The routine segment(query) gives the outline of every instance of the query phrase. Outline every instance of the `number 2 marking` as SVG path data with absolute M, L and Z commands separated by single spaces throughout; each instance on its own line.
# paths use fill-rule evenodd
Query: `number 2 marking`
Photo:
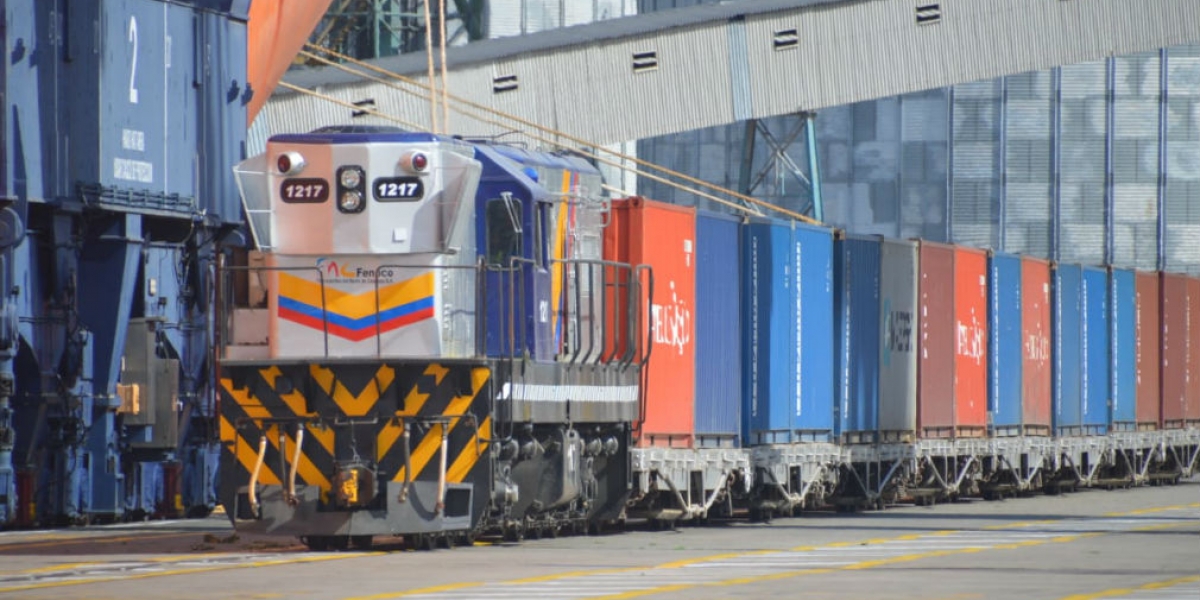
M 128 40 L 133 46 L 131 70 L 129 89 L 129 101 L 133 104 L 138 104 L 139 98 L 139 93 L 135 86 L 135 81 L 137 68 L 138 52 L 138 43 L 137 24 L 136 17 L 131 16 L 129 27 Z

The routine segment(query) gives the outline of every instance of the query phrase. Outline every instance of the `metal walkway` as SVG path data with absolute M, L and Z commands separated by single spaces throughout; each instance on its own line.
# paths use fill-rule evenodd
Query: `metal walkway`
M 449 93 L 600 145 L 827 107 L 1200 41 L 1200 1 L 1187 0 L 758 0 L 672 10 L 570 27 L 521 37 L 491 40 L 448 49 Z M 424 99 L 329 67 L 293 72 L 284 81 L 428 127 L 431 110 Z M 270 131 L 305 131 L 332 124 L 379 122 L 375 116 L 354 117 L 351 108 L 280 88 L 264 110 L 260 126 Z M 427 63 L 424 54 L 379 59 L 377 66 L 423 81 Z M 451 132 L 473 135 L 504 134 L 506 128 L 451 115 Z

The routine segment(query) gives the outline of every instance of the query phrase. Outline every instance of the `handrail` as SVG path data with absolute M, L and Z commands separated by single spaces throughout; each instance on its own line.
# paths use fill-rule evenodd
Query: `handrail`
M 320 297 L 323 331 L 323 343 L 324 347 L 323 356 L 329 357 L 329 328 L 325 278 L 324 273 L 321 269 L 315 266 L 298 267 L 265 266 L 230 266 L 218 265 L 217 274 L 218 280 L 231 276 L 233 272 L 243 271 L 247 272 L 274 271 L 313 271 L 317 273 L 318 283 L 321 292 Z M 226 313 L 222 312 L 218 316 L 218 325 L 222 328 L 229 328 L 231 324 L 225 322 Z M 223 359 L 226 346 L 218 346 L 220 355 Z M 218 309 L 223 311 L 223 306 L 218 303 Z

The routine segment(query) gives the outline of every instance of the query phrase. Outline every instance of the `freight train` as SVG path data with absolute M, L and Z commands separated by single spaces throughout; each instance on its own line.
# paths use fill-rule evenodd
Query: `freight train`
M 398 535 L 419 548 L 466 543 L 483 533 L 519 538 L 591 530 L 632 518 L 662 523 L 742 515 L 762 520 L 816 506 L 877 507 L 900 501 L 928 503 L 974 493 L 989 497 L 1081 486 L 1174 482 L 1195 472 L 1200 438 L 1200 279 L 1071 265 L 921 241 L 850 235 L 832 229 L 758 217 L 739 218 L 636 198 L 606 198 L 598 171 L 581 156 L 388 128 L 348 127 L 273 136 L 264 152 L 235 168 L 259 259 L 219 265 L 216 280 L 221 503 L 239 530 L 298 536 L 314 549 L 368 546 L 376 535 Z

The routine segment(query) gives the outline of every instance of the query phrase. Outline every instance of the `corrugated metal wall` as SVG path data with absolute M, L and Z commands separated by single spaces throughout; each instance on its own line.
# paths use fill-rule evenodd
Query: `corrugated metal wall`
M 1165 219 L 1165 269 L 1200 273 L 1200 245 L 1175 243 L 1171 240 L 1200 239 L 1200 107 L 1200 49 L 1199 45 L 1169 49 L 824 109 L 817 116 L 817 145 L 826 222 L 851 232 L 956 243 L 1072 262 L 1151 270 L 1159 268 L 1160 220 Z M 641 140 L 637 147 L 641 157 L 736 190 L 746 126 L 739 124 Z M 638 189 L 647 196 L 706 207 L 706 201 L 641 178 Z M 754 196 L 794 210 L 799 206 L 793 190 L 759 189 Z M 808 161 L 802 137 L 787 150 L 797 165 Z M 783 117 L 763 120 L 779 137 L 793 125 Z M 755 172 L 770 149 L 760 141 L 755 150 Z M 1165 160 L 1161 160 L 1160 128 L 1167 128 Z M 1169 91 L 1165 114 L 1160 108 L 1164 86 Z M 1158 214 L 1161 191 L 1167 209 Z

